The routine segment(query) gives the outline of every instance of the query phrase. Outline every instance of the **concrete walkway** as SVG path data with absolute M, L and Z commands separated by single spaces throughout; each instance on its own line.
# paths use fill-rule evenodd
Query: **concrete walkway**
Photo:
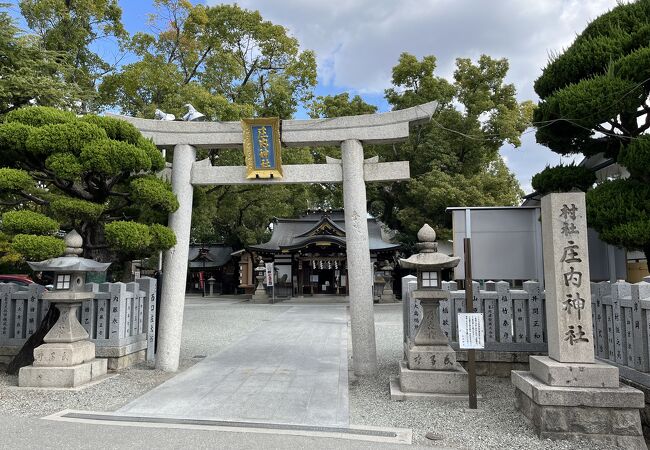
M 265 423 L 349 427 L 347 347 L 347 313 L 345 305 L 296 305 L 221 352 L 210 356 L 117 411 L 116 415 L 254 422 Z

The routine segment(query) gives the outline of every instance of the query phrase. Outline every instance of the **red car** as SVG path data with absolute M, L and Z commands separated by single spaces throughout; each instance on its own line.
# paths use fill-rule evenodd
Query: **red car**
M 14 283 L 23 286 L 27 286 L 35 283 L 28 275 L 14 274 L 9 275 L 0 275 L 0 283 Z

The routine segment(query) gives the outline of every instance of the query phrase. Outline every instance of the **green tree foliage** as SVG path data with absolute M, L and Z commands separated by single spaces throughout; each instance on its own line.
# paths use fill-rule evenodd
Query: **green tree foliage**
M 176 244 L 176 237 L 172 230 L 162 225 L 158 224 L 154 224 L 149 227 L 149 231 L 151 238 L 150 247 L 152 250 L 159 251 L 166 250 L 170 248 Z
M 3 214 L 3 232 L 16 235 L 13 241 L 15 250 L 25 255 L 42 244 L 43 248 L 58 249 L 51 239 L 40 238 L 29 242 L 29 235 L 50 235 L 59 229 L 59 224 L 66 229 L 75 228 L 83 236 L 86 256 L 109 259 L 108 248 L 126 258 L 138 251 L 138 256 L 146 256 L 150 253 L 173 245 L 175 241 L 172 231 L 157 223 L 165 220 L 168 213 L 178 209 L 178 203 L 168 183 L 152 174 L 164 168 L 164 161 L 159 151 L 131 125 L 124 121 L 94 116 L 77 117 L 73 114 L 45 107 L 30 107 L 16 110 L 6 115 L 0 126 L 0 163 L 6 167 L 0 169 L 0 198 L 6 208 L 19 209 Z M 114 229 L 140 230 L 127 240 L 122 235 L 113 233 L 104 238 L 105 230 Z
M 286 29 L 263 19 L 259 12 L 246 10 L 234 5 L 219 4 L 215 6 L 195 5 L 183 0 L 156 0 L 156 12 L 151 18 L 153 34 L 139 33 L 133 37 L 131 48 L 139 60 L 126 66 L 119 72 L 105 77 L 100 90 L 106 103 L 118 106 L 125 114 L 152 118 L 156 108 L 181 117 L 185 111 L 184 104 L 190 103 L 212 120 L 236 120 L 257 115 L 291 118 L 300 104 L 310 100 L 316 80 L 316 65 L 313 51 L 300 51 L 298 41 L 287 33 Z M 274 215 L 295 215 L 318 203 L 318 188 L 309 186 L 216 186 L 211 188 L 196 187 L 194 199 L 192 239 L 197 242 L 222 241 L 238 247 L 265 239 L 268 234 L 268 224 Z M 210 157 L 214 165 L 243 165 L 241 150 L 220 149 L 209 153 L 201 152 L 200 158 Z M 303 149 L 290 149 L 283 153 L 283 163 L 313 163 L 314 155 Z M 131 184 L 134 195 L 150 191 L 146 179 L 141 179 Z M 156 200 L 162 205 L 172 200 L 161 194 Z
M 647 228 L 650 223 L 650 197 L 647 186 L 650 182 L 650 140 L 645 134 L 650 127 L 648 98 L 650 93 L 650 3 L 645 1 L 619 5 L 591 22 L 566 50 L 552 58 L 535 83 L 535 88 L 542 101 L 535 113 L 538 142 L 561 154 L 582 154 L 588 157 L 600 154 L 614 159 L 630 171 L 629 179 L 603 182 L 587 195 L 588 223 L 596 229 L 605 241 L 633 249 L 642 249 L 650 258 L 650 235 Z M 573 175 L 566 174 L 567 179 Z
M 8 5 L 0 3 L 0 115 L 34 102 L 40 105 L 51 106 L 70 106 L 72 101 L 81 91 L 75 83 L 66 82 L 64 78 L 73 71 L 73 67 L 65 62 L 62 53 L 43 49 L 42 40 L 35 36 L 25 35 L 20 32 L 7 12 L 3 10 Z M 54 74 L 63 75 L 63 79 L 52 75 Z
M 594 190 L 587 192 L 587 210 L 589 225 L 598 230 L 602 239 L 614 245 L 645 250 L 646 256 L 650 256 L 650 199 L 650 184 L 634 178 L 605 181 Z
M 554 192 L 567 192 L 574 189 L 578 189 L 585 192 L 595 184 L 596 178 L 595 174 L 590 170 L 584 167 L 572 164 L 566 166 L 562 165 L 554 167 L 547 167 L 541 172 L 532 177 L 532 186 L 538 193 L 543 194 Z
M 59 229 L 59 223 L 45 215 L 39 212 L 28 210 L 15 210 L 6 212 L 2 216 L 0 243 L 0 266 L 9 265 L 10 269 L 26 267 L 25 260 L 38 261 L 59 256 L 64 252 L 65 245 L 62 239 L 53 236 Z
M 42 236 L 30 234 L 19 234 L 14 237 L 12 243 L 13 249 L 18 253 L 24 256 L 27 260 L 36 261 L 40 261 L 62 255 L 65 250 L 65 244 L 62 239 L 51 236 Z
M 27 173 L 18 169 L 4 168 L 0 168 L 0 189 L 4 192 L 19 193 L 19 192 L 28 190 L 33 184 L 33 178 Z
M 310 116 L 313 118 L 325 117 L 329 118 L 347 116 L 366 114 L 373 114 L 377 112 L 377 107 L 366 103 L 358 94 L 351 99 L 348 93 L 342 93 L 337 95 L 323 96 L 319 96 L 310 106 Z
M 446 208 L 453 206 L 494 206 L 517 205 L 520 200 L 521 193 L 517 180 L 499 157 L 483 170 L 477 173 L 470 175 L 446 172 L 435 168 L 426 173 L 414 178 L 408 182 L 408 203 L 399 206 L 399 214 L 401 238 L 407 243 L 413 243 L 417 242 L 416 236 L 423 223 L 432 223 L 437 220 L 436 226 L 444 236 L 451 237 L 451 222 L 450 213 L 446 212 Z
M 22 268 L 24 264 L 24 259 L 23 255 L 13 248 L 10 235 L 0 232 L 0 270 L 4 273 L 19 273 L 15 271 L 22 272 Z
M 351 98 L 348 92 L 335 95 L 319 96 L 309 104 L 309 113 L 312 118 L 329 118 L 377 113 L 377 106 L 366 103 L 358 94 Z M 334 209 L 343 208 L 343 193 L 342 184 L 318 184 L 311 187 L 313 197 L 310 202 L 310 206 L 314 209 Z M 310 152 L 314 163 L 322 164 L 326 163 L 326 156 L 341 159 L 341 147 L 310 147 Z M 376 151 L 373 146 L 365 145 L 364 152 L 369 155 L 375 155 Z
M 115 221 L 106 225 L 105 230 L 107 243 L 112 246 L 120 249 L 126 253 L 135 256 L 145 254 L 151 243 L 151 234 L 147 225 L 134 222 L 124 221 Z
M 445 210 L 450 206 L 489 206 L 517 204 L 522 194 L 517 181 L 499 156 L 498 150 L 505 141 L 519 146 L 519 136 L 529 122 L 532 111 L 530 102 L 517 104 L 513 86 L 502 83 L 508 68 L 506 60 L 494 60 L 486 56 L 481 57 L 476 65 L 467 59 L 458 59 L 453 83 L 434 75 L 436 57 L 428 56 L 419 61 L 415 56 L 404 53 L 393 70 L 393 88 L 386 89 L 386 97 L 396 110 L 436 100 L 441 104 L 431 123 L 414 129 L 409 141 L 400 145 L 365 146 L 365 157 L 378 156 L 385 161 L 409 160 L 412 180 L 406 183 L 375 183 L 368 185 L 368 200 L 371 212 L 391 228 L 401 231 L 400 238 L 406 245 L 415 242 L 417 232 L 424 222 L 430 223 L 444 236 L 450 233 L 451 217 Z M 333 117 L 359 114 L 374 113 L 376 108 L 363 102 L 358 96 L 350 100 L 348 94 L 317 98 L 311 109 L 313 117 Z M 340 149 L 318 149 L 320 154 L 340 157 Z M 340 198 L 340 186 L 328 187 L 338 194 L 335 198 Z M 463 106 L 464 112 L 456 108 L 457 103 Z
M 499 156 L 498 150 L 506 141 L 518 147 L 520 135 L 530 122 L 533 107 L 529 101 L 519 104 L 516 100 L 514 87 L 503 82 L 509 66 L 507 61 L 483 56 L 475 63 L 467 59 L 458 59 L 453 83 L 435 75 L 436 57 L 428 56 L 418 60 L 415 56 L 403 53 L 393 71 L 393 88 L 386 89 L 386 98 L 394 109 L 402 109 L 433 101 L 439 101 L 439 107 L 431 122 L 412 131 L 410 139 L 404 144 L 388 146 L 372 146 L 365 149 L 367 157 L 377 155 L 384 161 L 410 160 L 411 181 L 405 183 L 373 184 L 368 186 L 368 199 L 371 212 L 391 228 L 403 231 L 401 238 L 406 243 L 414 241 L 417 232 L 424 222 L 431 224 L 444 236 L 450 232 L 451 216 L 444 210 L 450 206 L 473 206 L 516 205 L 522 194 L 517 181 Z M 324 116 L 343 115 L 374 112 L 370 105 L 361 105 L 357 99 L 344 103 L 349 97 L 320 99 L 317 111 Z
M 151 16 L 151 24 L 156 34 L 136 33 L 130 49 L 140 58 L 137 62 L 125 66 L 121 72 L 105 77 L 101 90 L 107 103 L 119 106 L 125 113 L 143 117 L 152 117 L 156 108 L 180 117 L 185 111 L 183 105 L 189 102 L 212 120 L 231 120 L 258 115 L 290 118 L 295 112 L 299 103 L 309 100 L 316 81 L 316 64 L 313 52 L 299 50 L 298 40 L 288 35 L 284 27 L 263 20 L 259 12 L 246 10 L 236 5 L 219 4 L 214 6 L 194 5 L 185 0 L 155 0 L 156 13 Z
M 37 212 L 26 210 L 8 211 L 2 215 L 2 228 L 4 232 L 15 234 L 21 234 L 30 233 L 42 235 L 54 234 L 59 228 L 59 223 L 52 219 Z
M 102 77 L 116 69 L 119 62 L 119 57 L 114 61 L 106 61 L 99 53 L 95 44 L 99 41 L 110 39 L 122 47 L 127 43 L 128 35 L 121 22 L 122 12 L 117 0 L 20 0 L 19 4 L 21 12 L 28 25 L 40 38 L 45 49 L 55 52 L 72 71 L 51 70 L 51 74 L 61 79 L 67 84 L 78 86 L 80 90 L 77 95 L 75 107 L 83 111 L 96 111 L 102 106 L 97 100 L 97 86 Z

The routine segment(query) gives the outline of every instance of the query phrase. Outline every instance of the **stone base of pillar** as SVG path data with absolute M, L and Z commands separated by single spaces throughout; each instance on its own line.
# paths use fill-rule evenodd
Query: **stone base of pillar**
M 463 401 L 468 402 L 468 375 L 464 368 L 458 364 L 453 370 L 413 370 L 409 369 L 406 361 L 400 362 L 400 371 L 399 376 L 390 378 L 390 391 L 391 399 L 396 401 L 413 400 L 419 399 L 428 400 L 439 402 L 448 402 Z
M 632 449 L 647 449 L 642 432 L 639 409 L 645 406 L 643 392 L 624 385 L 613 387 L 570 387 L 545 384 L 528 371 L 512 371 L 511 378 L 515 388 L 515 405 L 530 421 L 539 437 L 543 439 L 569 439 L 581 442 L 591 441 L 610 446 Z M 593 382 L 599 378 L 607 382 L 611 375 L 609 370 L 598 367 L 592 369 L 584 369 L 582 373 L 574 374 L 576 379 L 586 383 L 590 378 Z M 554 362 L 547 365 L 558 375 L 574 372 L 566 368 L 557 367 L 558 363 Z M 546 361 L 531 362 L 531 367 L 536 366 L 538 374 Z M 567 381 L 563 375 L 556 378 L 552 376 L 557 384 Z M 593 366 L 603 366 L 605 364 L 594 364 Z M 579 366 L 591 366 L 586 363 Z M 572 377 L 569 381 L 576 382 Z
M 29 366 L 20 368 L 18 383 L 19 387 L 60 388 L 75 388 L 94 381 L 106 376 L 107 372 L 107 359 L 95 359 L 77 365 L 69 366 Z
M 395 299 L 394 292 L 390 289 L 384 289 L 384 290 L 380 298 L 380 303 L 392 303 L 396 302 L 396 297 Z
M 95 344 L 87 340 L 79 340 L 72 342 L 47 342 L 34 349 L 34 360 L 33 365 L 20 368 L 18 381 L 19 387 L 73 388 L 78 387 L 105 376 L 107 372 L 107 359 L 95 359 Z M 46 341 L 57 334 L 51 331 L 45 336 Z M 75 329 L 74 325 L 71 329 Z
M 271 299 L 266 293 L 262 294 L 254 294 L 251 299 L 251 303 L 260 304 L 266 304 L 270 303 Z
M 537 379 L 550 386 L 573 387 L 604 387 L 619 388 L 619 372 L 617 367 L 602 362 L 586 363 L 560 363 L 547 356 L 530 356 L 529 361 L 531 374 Z
M 419 345 L 412 345 L 406 352 L 406 359 L 407 367 L 416 371 L 427 370 L 441 371 L 450 370 L 454 370 L 459 366 L 456 361 L 456 353 L 450 346 L 446 345 L 431 345 L 427 346 Z
M 45 343 L 34 349 L 34 366 L 65 367 L 78 365 L 95 359 L 95 345 L 92 341 L 83 340 L 81 341 L 66 343 Z

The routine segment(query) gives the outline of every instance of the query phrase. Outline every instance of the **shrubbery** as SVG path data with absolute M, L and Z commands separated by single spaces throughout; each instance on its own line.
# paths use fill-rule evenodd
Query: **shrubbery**
M 573 43 L 560 54 L 553 56 L 535 83 L 535 89 L 541 100 L 533 118 L 538 125 L 536 136 L 538 142 L 558 153 L 612 158 L 615 162 L 629 171 L 629 178 L 602 182 L 587 192 L 588 224 L 598 232 L 603 240 L 611 244 L 642 250 L 650 257 L 650 137 L 646 134 L 650 126 L 650 115 L 648 110 L 650 69 L 650 1 L 624 2 L 592 21 Z M 593 178 L 575 168 L 562 167 L 554 169 L 547 169 L 533 179 L 533 185 L 540 193 L 575 188 L 584 190 L 593 184 Z
M 596 176 L 592 171 L 581 166 L 571 165 L 561 166 L 547 167 L 541 172 L 532 177 L 532 183 L 533 189 L 541 194 L 545 194 L 553 192 L 568 192 L 577 189 L 585 192 L 596 183 Z
M 134 222 L 122 221 L 116 221 L 110 223 L 105 226 L 105 231 L 106 239 L 111 247 L 118 248 L 124 252 L 134 254 L 142 254 L 147 251 L 151 242 L 151 236 L 147 225 Z
M 30 261 L 63 253 L 63 240 L 50 236 L 61 228 L 65 230 L 76 229 L 83 236 L 86 249 L 93 248 L 92 256 L 98 255 L 96 250 L 110 246 L 103 258 L 124 260 L 133 256 L 146 257 L 156 251 L 168 248 L 176 243 L 173 232 L 163 225 L 146 225 L 166 220 L 167 214 L 178 209 L 178 202 L 168 183 L 154 174 L 165 167 L 165 161 L 160 152 L 150 140 L 144 138 L 132 124 L 115 118 L 88 115 L 81 118 L 72 113 L 46 107 L 25 107 L 6 114 L 0 124 L 0 167 L 0 189 L 0 194 L 7 203 L 17 205 L 21 210 L 4 213 L 2 229 L 12 240 L 12 247 Z
M 11 234 L 36 234 L 45 235 L 52 234 L 59 230 L 59 224 L 54 220 L 40 213 L 27 210 L 19 210 L 7 212 L 2 215 L 2 228 L 4 232 Z
M 51 236 L 41 236 L 21 234 L 14 236 L 11 246 L 28 260 L 33 261 L 39 261 L 62 256 L 65 250 L 65 244 L 62 239 Z

